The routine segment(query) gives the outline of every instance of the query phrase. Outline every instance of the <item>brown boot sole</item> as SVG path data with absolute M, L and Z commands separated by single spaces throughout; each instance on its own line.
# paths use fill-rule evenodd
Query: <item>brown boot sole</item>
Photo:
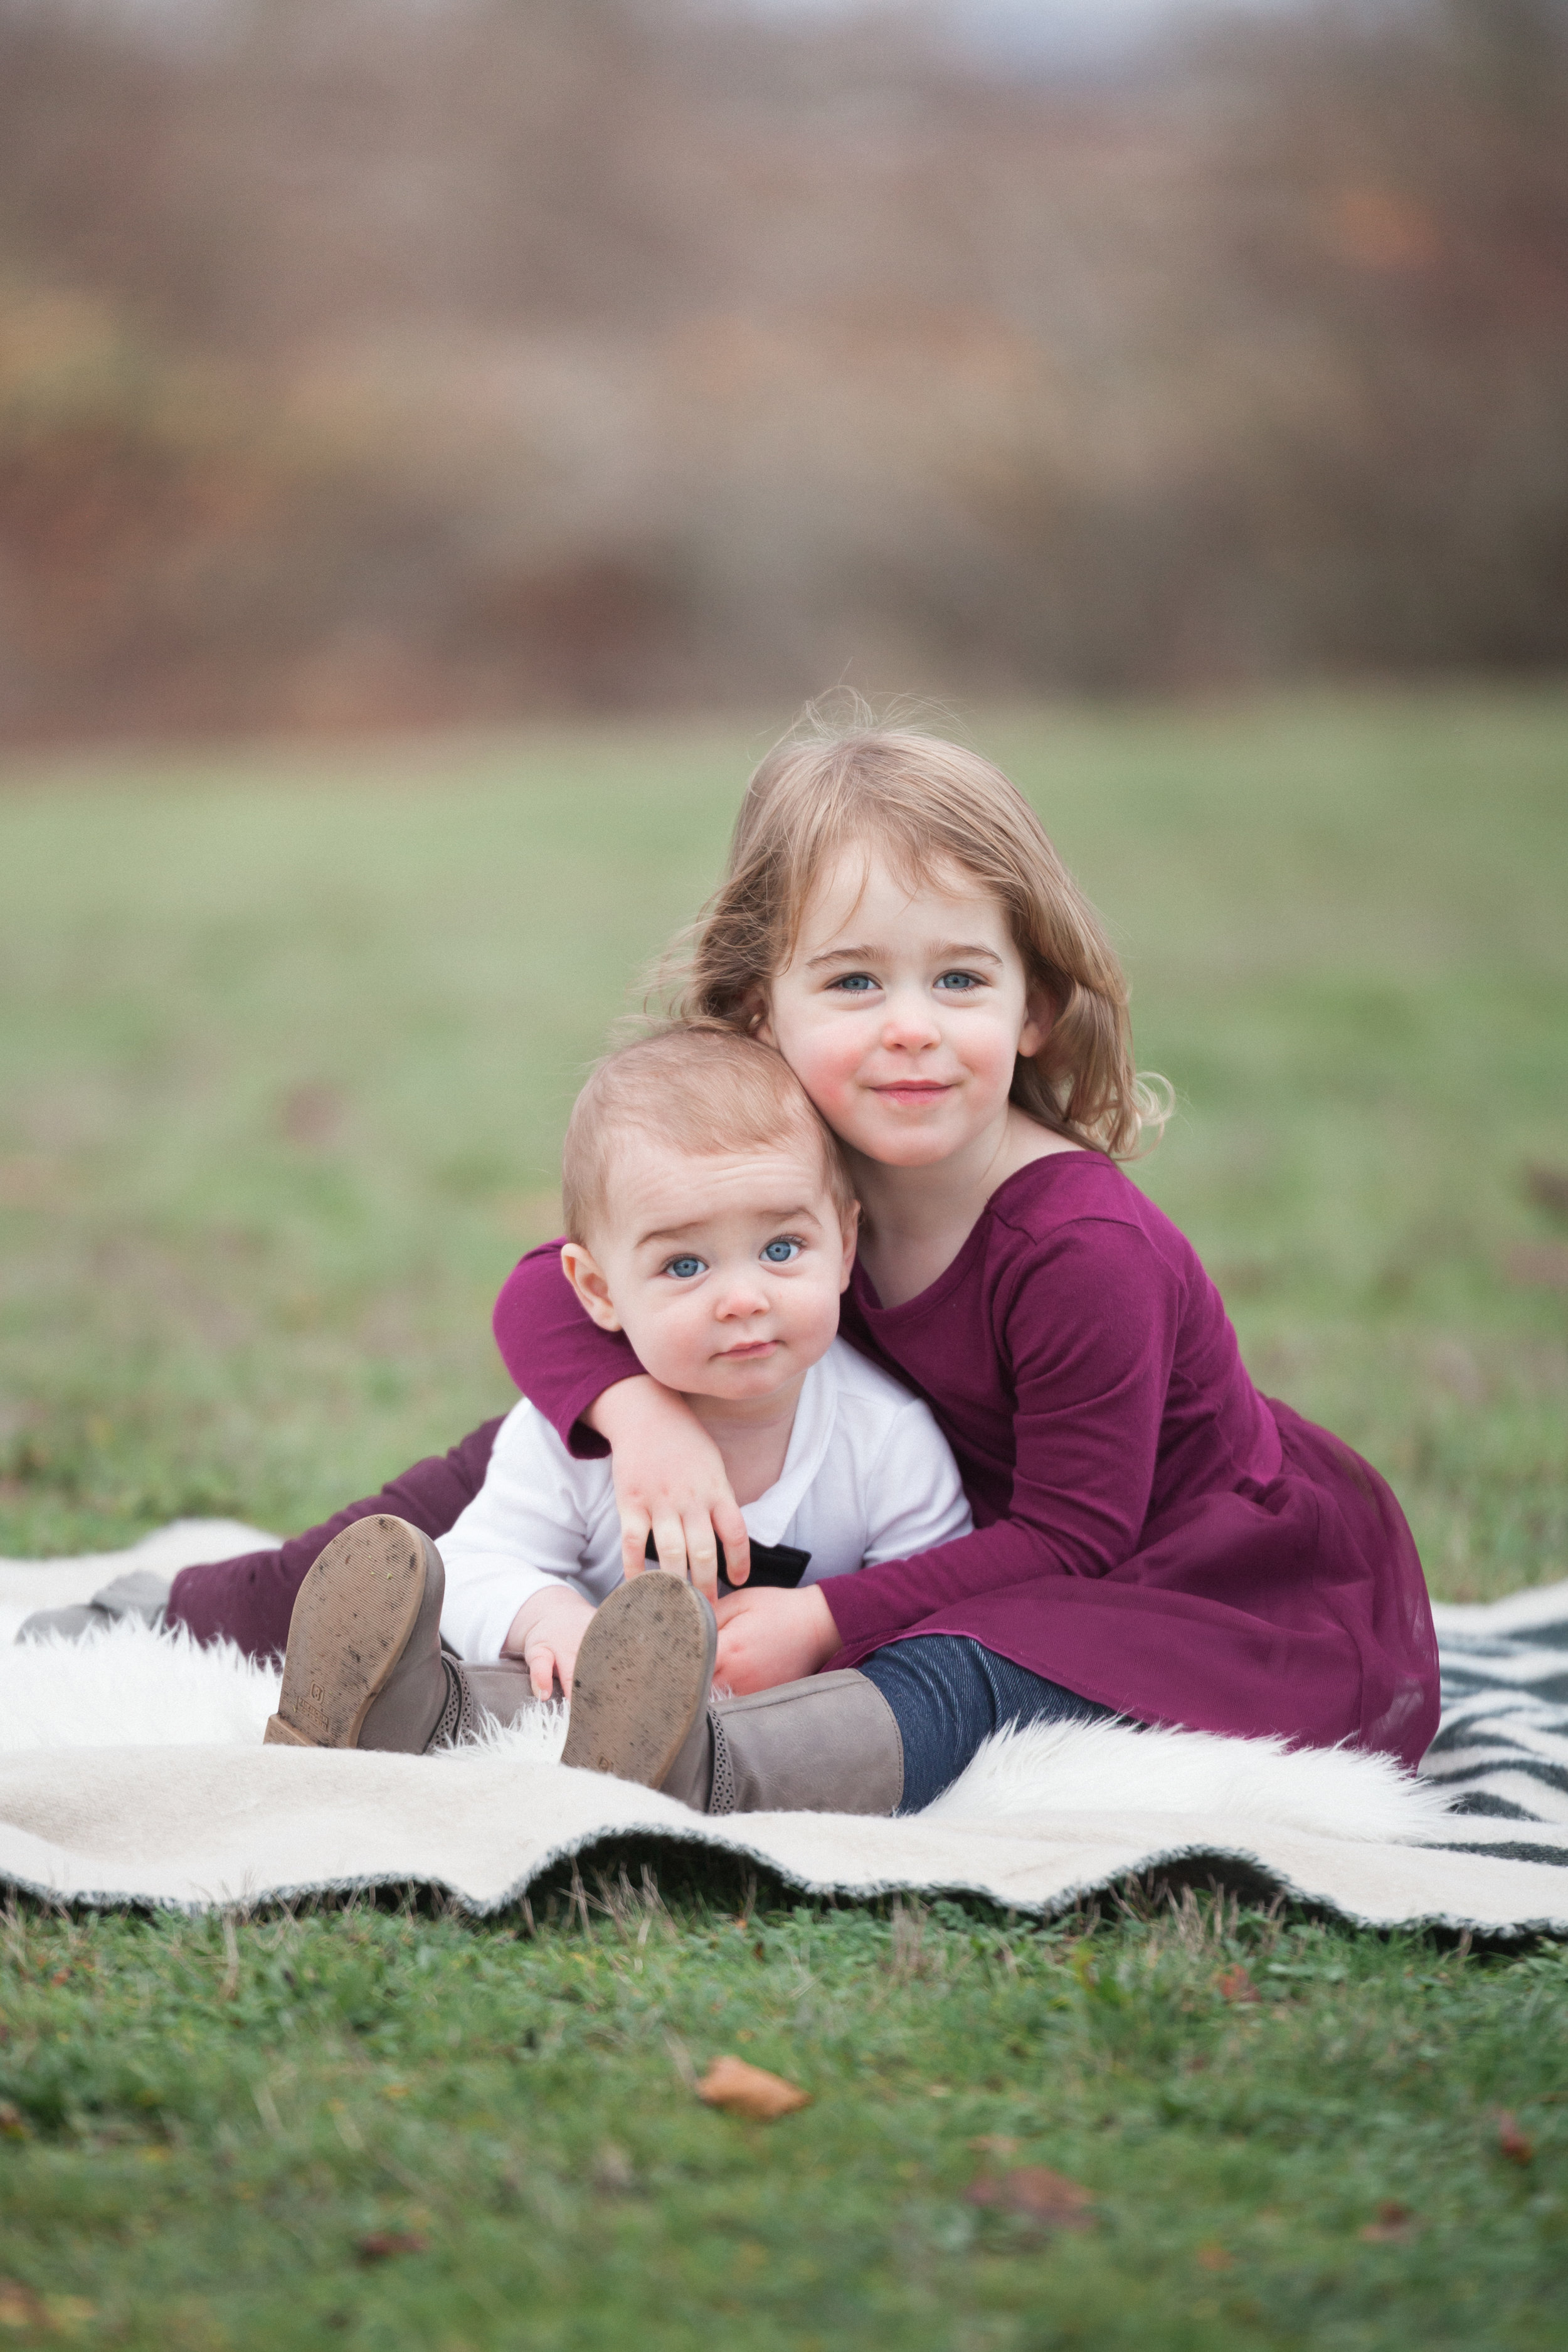
M 668 1774 L 700 1711 L 709 1703 L 718 1634 L 712 1611 L 684 1580 L 653 1569 L 620 1586 L 598 1609 L 578 1651 L 563 1763 L 657 1789 Z
M 368 1711 L 397 1664 L 418 1617 L 425 1593 L 426 1538 L 406 1522 L 380 1514 L 350 1525 L 322 1551 L 301 1585 L 292 1612 L 279 1706 L 264 1733 L 264 1742 L 337 1748 L 356 1747 Z

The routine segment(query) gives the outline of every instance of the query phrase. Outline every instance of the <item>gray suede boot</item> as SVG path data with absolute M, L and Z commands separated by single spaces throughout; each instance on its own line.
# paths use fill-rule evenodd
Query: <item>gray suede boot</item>
M 820 1675 L 747 1696 L 717 1700 L 708 1710 L 707 1738 L 695 1751 L 689 1742 L 684 1763 L 662 1783 L 665 1792 L 708 1814 L 793 1810 L 886 1816 L 896 1811 L 903 1793 L 904 1762 L 900 1733 L 891 1709 L 877 1685 L 851 1668 Z
M 129 1571 L 107 1584 L 86 1603 L 34 1612 L 20 1626 L 15 1639 L 19 1643 L 47 1639 L 52 1634 L 73 1641 L 94 1630 L 124 1620 L 134 1620 L 155 1629 L 162 1624 L 173 1579 L 155 1570 L 143 1569 Z
M 352 1524 L 322 1551 L 301 1585 L 293 1608 L 278 1712 L 268 1720 L 264 1743 L 417 1753 L 469 1737 L 488 1717 L 510 1722 L 533 1703 L 527 1670 L 517 1661 L 469 1667 L 443 1654 L 439 1630 L 444 1594 L 444 1567 L 429 1538 L 400 1518 L 378 1515 Z
M 896 1719 L 877 1686 L 853 1669 L 825 1674 L 741 1698 L 710 1698 L 717 1635 L 711 1611 L 685 1581 L 652 1570 L 618 1588 L 597 1612 L 578 1652 L 569 1734 L 562 1761 L 657 1788 L 702 1813 L 795 1810 L 882 1814 L 894 1812 L 903 1794 L 903 1750 Z

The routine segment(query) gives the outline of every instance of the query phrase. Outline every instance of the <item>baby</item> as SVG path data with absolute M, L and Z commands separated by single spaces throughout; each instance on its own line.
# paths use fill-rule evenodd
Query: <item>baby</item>
M 853 1260 L 858 1212 L 838 1148 L 787 1065 L 772 1048 L 719 1027 L 671 1028 L 609 1056 L 579 1096 L 563 1146 L 564 1277 L 596 1324 L 626 1334 L 642 1368 L 684 1398 L 715 1440 L 747 1528 L 751 1580 L 797 1585 L 916 1553 L 967 1531 L 971 1518 L 952 1457 L 927 1407 L 837 1338 L 839 1305 Z M 609 1460 L 576 1458 L 553 1426 L 525 1401 L 502 1423 L 482 1489 L 437 1548 L 403 1520 L 358 1520 L 322 1552 L 295 1601 L 279 1706 L 266 1733 L 269 1741 L 419 1751 L 574 1686 L 578 1650 L 600 1604 L 643 1564 L 623 1536 Z M 712 1674 L 711 1612 L 702 1609 L 691 1670 Z M 699 1618 L 687 1588 L 659 1577 L 658 1601 Z M 637 1644 L 603 1649 L 616 1677 L 636 1679 Z M 710 1581 L 714 1564 L 693 1562 L 694 1581 Z

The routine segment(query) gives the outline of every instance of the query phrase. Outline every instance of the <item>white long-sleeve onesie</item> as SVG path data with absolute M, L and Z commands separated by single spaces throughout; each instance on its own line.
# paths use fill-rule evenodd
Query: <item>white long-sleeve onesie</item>
M 805 1375 L 781 1476 L 742 1512 L 753 1541 L 796 1547 L 811 1554 L 803 1585 L 927 1549 L 969 1531 L 972 1519 L 952 1454 L 927 1406 L 840 1339 Z M 565 1581 L 596 1607 L 621 1580 L 621 1538 L 609 1459 L 577 1460 L 542 1415 L 525 1400 L 508 1415 L 497 1435 L 483 1486 L 438 1544 L 447 1580 L 441 1631 L 460 1657 L 477 1662 L 497 1659 L 521 1602 L 550 1582 Z

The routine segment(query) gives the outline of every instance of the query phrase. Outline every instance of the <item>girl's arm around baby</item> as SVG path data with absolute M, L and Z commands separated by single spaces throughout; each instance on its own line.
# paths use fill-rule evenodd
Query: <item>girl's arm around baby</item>
M 723 1543 L 729 1581 L 742 1585 L 749 1571 L 749 1534 L 716 1445 L 681 1399 L 646 1374 L 625 1335 L 604 1331 L 585 1316 L 561 1266 L 559 1241 L 531 1250 L 514 1268 L 498 1299 L 493 1323 L 498 1348 L 515 1383 L 552 1425 L 571 1454 L 590 1456 L 611 1454 L 622 1531 L 623 1566 L 628 1578 L 643 1571 L 647 1535 L 652 1531 L 662 1567 L 684 1574 L 711 1597 L 717 1589 L 717 1540 Z

